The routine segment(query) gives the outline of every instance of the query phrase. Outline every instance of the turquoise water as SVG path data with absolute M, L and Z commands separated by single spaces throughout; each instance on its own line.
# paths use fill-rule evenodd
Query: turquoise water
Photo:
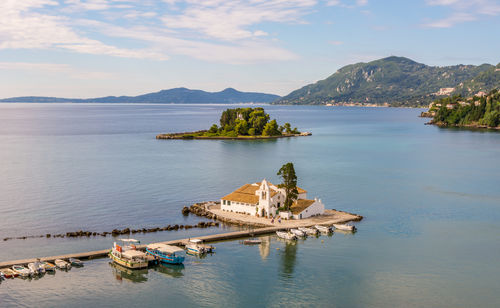
M 153 268 L 144 272 L 130 273 L 111 267 L 106 259 L 91 260 L 84 268 L 45 276 L 38 280 L 9 280 L 0 284 L 0 306 L 36 306 L 40 307 L 106 305 L 149 306 L 154 305 L 252 306 L 425 307 L 498 307 L 500 287 L 500 133 L 493 132 L 446 129 L 422 125 L 426 120 L 417 117 L 421 110 L 410 109 L 266 106 L 266 110 L 281 123 L 290 122 L 302 130 L 314 132 L 311 137 L 265 141 L 166 141 L 153 138 L 157 133 L 202 129 L 217 121 L 223 106 L 142 105 L 0 104 L 0 238 L 84 230 L 103 231 L 127 227 L 136 228 L 195 223 L 199 218 L 182 216 L 179 209 L 194 202 L 216 199 L 245 183 L 266 179 L 277 183 L 276 172 L 284 162 L 294 162 L 301 187 L 307 189 L 310 197 L 320 197 L 327 207 L 365 215 L 355 235 L 337 233 L 330 237 L 310 238 L 291 246 L 271 236 L 263 246 L 246 247 L 235 241 L 216 243 L 217 253 L 202 259 L 190 257 L 183 268 Z M 108 248 L 112 245 L 112 237 L 80 239 L 36 239 L 0 241 L 0 260 L 5 260 Z M 229 231 L 228 227 L 142 234 L 134 236 L 148 242 Z

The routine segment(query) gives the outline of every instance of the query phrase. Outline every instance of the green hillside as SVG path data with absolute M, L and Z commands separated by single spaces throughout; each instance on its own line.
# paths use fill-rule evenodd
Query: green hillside
M 427 106 L 437 98 L 444 97 L 454 90 L 445 88 L 454 88 L 461 84 L 475 83 L 474 78 L 485 74 L 484 79 L 500 81 L 497 71 L 494 71 L 495 67 L 489 64 L 484 64 L 479 66 L 469 65 L 461 65 L 441 67 L 430 66 L 416 62 L 408 58 L 392 56 L 366 63 L 359 63 L 346 66 L 340 69 L 328 78 L 294 91 L 278 100 L 274 103 L 281 104 L 311 104 L 342 103 L 363 103 L 382 104 L 386 103 L 392 106 Z M 488 74 L 493 70 L 494 76 Z

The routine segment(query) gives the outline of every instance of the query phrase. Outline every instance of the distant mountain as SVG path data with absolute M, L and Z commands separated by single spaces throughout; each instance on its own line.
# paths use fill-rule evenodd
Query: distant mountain
M 480 73 L 476 76 L 471 79 L 466 81 L 459 84 L 452 93 L 452 95 L 460 95 L 464 97 L 468 97 L 479 92 L 488 92 L 494 89 L 500 89 L 500 63 L 495 66 L 490 67 L 489 69 Z
M 500 74 L 493 65 L 485 64 L 479 66 L 471 65 L 460 65 L 441 67 L 429 66 L 419 63 L 407 58 L 393 56 L 366 63 L 359 63 L 345 66 L 326 79 L 317 82 L 296 90 L 276 101 L 277 104 L 290 104 L 363 103 L 382 104 L 386 103 L 392 106 L 420 106 L 427 105 L 435 99 L 449 95 L 461 85 L 465 87 L 470 86 L 471 90 L 481 88 L 479 81 L 486 87 L 500 82 Z
M 75 99 L 48 97 L 41 97 L 31 96 L 0 99 L 0 102 L 35 102 L 39 103 L 62 102 L 87 103 L 167 103 L 190 104 L 198 103 L 202 104 L 221 103 L 225 104 L 238 103 L 269 103 L 278 99 L 281 96 L 270 94 L 251 92 L 241 92 L 232 88 L 228 88 L 219 92 L 208 92 L 200 90 L 193 90 L 185 88 L 173 88 L 175 89 L 163 90 L 158 92 L 135 96 L 119 96 L 121 97 L 111 96 L 98 98 L 82 99 Z

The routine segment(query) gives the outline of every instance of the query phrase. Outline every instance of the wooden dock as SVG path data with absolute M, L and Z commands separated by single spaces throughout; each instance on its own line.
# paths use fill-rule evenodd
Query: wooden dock
M 228 240 L 247 237 L 250 237 L 258 235 L 273 233 L 277 231 L 288 229 L 288 227 L 280 226 L 275 227 L 270 227 L 246 230 L 210 235 L 196 237 L 206 243 L 210 242 Z M 71 258 L 84 259 L 90 259 L 106 257 L 111 249 L 105 249 L 101 250 L 79 253 L 78 253 L 38 258 L 42 261 L 52 262 L 57 259 L 67 259 Z M 10 267 L 14 265 L 25 265 L 32 262 L 36 262 L 37 258 L 33 258 L 29 259 L 24 259 L 0 262 L 0 269 Z M 162 244 L 184 246 L 189 240 L 188 238 L 184 239 L 161 242 Z M 146 245 L 141 245 L 136 248 L 141 250 L 145 249 Z

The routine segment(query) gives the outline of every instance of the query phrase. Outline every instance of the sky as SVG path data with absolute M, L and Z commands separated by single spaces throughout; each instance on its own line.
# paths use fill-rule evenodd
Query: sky
M 500 0 L 223 0 L 0 0 L 0 97 L 29 96 L 50 96 L 76 98 L 84 98 L 114 95 L 137 95 L 177 87 L 215 91 L 231 87 L 244 91 L 263 92 L 284 95 L 307 84 L 326 78 L 344 65 L 369 61 L 393 55 L 407 57 L 421 63 L 440 66 L 460 64 L 500 63 Z

